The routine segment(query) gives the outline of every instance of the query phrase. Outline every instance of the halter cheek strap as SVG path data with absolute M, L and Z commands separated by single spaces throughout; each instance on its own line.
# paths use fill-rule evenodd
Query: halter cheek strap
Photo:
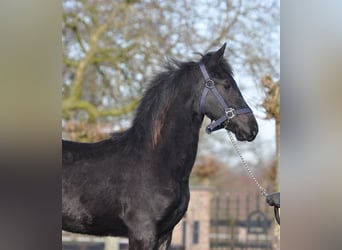
M 199 63 L 200 69 L 204 78 L 205 82 L 205 87 L 202 92 L 200 103 L 200 110 L 201 114 L 205 115 L 205 101 L 208 94 L 210 92 L 213 94 L 223 108 L 224 109 L 224 113 L 221 117 L 214 121 L 206 127 L 206 132 L 209 134 L 214 131 L 222 128 L 223 127 L 225 122 L 229 122 L 229 120 L 233 118 L 237 115 L 248 113 L 252 113 L 252 110 L 248 107 L 235 110 L 234 108 L 228 106 L 221 95 L 218 91 L 215 85 L 215 82 L 211 79 L 210 78 L 208 73 L 203 62 L 201 60 Z

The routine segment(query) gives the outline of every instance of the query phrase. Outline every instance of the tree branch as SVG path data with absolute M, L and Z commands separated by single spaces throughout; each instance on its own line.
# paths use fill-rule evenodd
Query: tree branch
M 124 107 L 108 109 L 104 110 L 98 110 L 94 105 L 89 102 L 81 100 L 66 99 L 62 103 L 62 111 L 63 117 L 68 117 L 68 112 L 74 110 L 79 111 L 77 110 L 82 110 L 86 112 L 87 113 L 89 117 L 89 121 L 95 121 L 97 118 L 102 117 L 115 116 L 119 116 L 130 113 L 131 112 L 136 108 L 139 102 L 139 99 L 134 99 Z

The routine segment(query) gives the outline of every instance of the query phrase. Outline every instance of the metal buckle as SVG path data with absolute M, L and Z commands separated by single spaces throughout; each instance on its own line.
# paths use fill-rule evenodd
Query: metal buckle
M 225 110 L 225 113 L 229 121 L 230 118 L 231 119 L 236 116 L 235 111 L 233 108 L 229 108 Z
M 215 82 L 213 80 L 209 79 L 208 79 L 205 84 L 206 87 L 210 89 L 215 87 Z

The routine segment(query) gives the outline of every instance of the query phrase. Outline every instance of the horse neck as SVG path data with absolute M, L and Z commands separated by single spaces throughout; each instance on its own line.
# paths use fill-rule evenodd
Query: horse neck
M 203 118 L 203 116 L 194 111 L 194 103 L 199 103 L 194 100 L 193 94 L 190 89 L 186 91 L 183 89 L 168 100 L 162 109 L 158 114 L 152 113 L 144 113 L 145 121 L 141 123 L 141 119 L 136 120 L 133 126 L 136 128 L 137 136 L 139 136 L 146 151 L 152 153 L 157 151 L 157 155 L 165 157 L 170 165 L 179 165 L 178 162 L 184 162 L 186 168 L 190 168 L 190 169 L 184 170 L 187 176 L 190 172 L 196 156 L 198 142 L 199 132 Z M 158 117 L 155 119 L 152 117 Z
M 153 151 L 157 153 L 154 156 L 157 162 L 160 162 L 159 166 L 163 166 L 163 171 L 170 171 L 171 175 L 179 181 L 187 183 L 196 157 L 197 151 L 200 127 L 204 116 L 197 114 L 193 111 L 191 98 L 184 95 L 180 95 L 173 101 L 165 115 L 164 122 L 161 128 L 158 139 L 153 147 Z
M 189 147 L 189 143 L 197 143 L 200 128 L 203 118 L 201 115 L 197 114 L 193 111 L 193 103 L 190 95 L 179 95 L 174 99 L 165 115 L 164 119 L 161 123 L 161 127 L 159 136 L 156 142 L 155 146 L 159 146 L 160 148 L 167 147 L 167 148 L 171 145 L 176 146 L 180 151 L 185 150 Z

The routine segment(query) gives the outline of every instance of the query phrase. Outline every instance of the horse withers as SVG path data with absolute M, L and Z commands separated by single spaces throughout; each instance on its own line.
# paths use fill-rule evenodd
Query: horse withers
M 215 121 L 215 129 L 224 128 L 233 132 L 239 141 L 253 141 L 259 131 L 256 119 L 245 101 L 232 75 L 232 69 L 224 57 L 225 43 L 219 50 L 205 54 L 198 62 L 182 62 L 170 59 L 164 71 L 154 77 L 140 102 L 131 127 L 123 132 L 112 134 L 111 138 L 94 143 L 81 143 L 62 140 L 63 159 L 62 176 L 62 228 L 67 231 L 100 236 L 121 236 L 129 238 L 129 250 L 143 250 L 168 249 L 174 228 L 184 215 L 188 207 L 189 197 L 189 178 L 196 156 L 200 128 L 205 115 Z M 247 112 L 237 112 L 243 109 Z

